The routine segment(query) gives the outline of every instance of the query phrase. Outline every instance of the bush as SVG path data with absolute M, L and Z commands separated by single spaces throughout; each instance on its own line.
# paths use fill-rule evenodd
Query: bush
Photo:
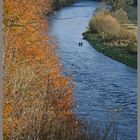
M 124 0 L 110 0 L 111 2 L 113 11 L 120 9 L 120 8 L 125 9 L 126 7 L 126 2 L 128 1 Z
M 13 0 L 9 1 L 5 0 L 3 4 L 4 20 L 5 21 L 3 25 L 4 29 L 4 46 L 3 73 L 4 71 L 3 80 L 3 98 L 4 96 L 3 105 L 3 124 L 4 140 L 41 140 L 39 136 L 43 133 L 49 133 L 51 124 L 56 125 L 53 127 L 58 128 L 55 126 L 61 126 L 60 120 L 64 122 L 64 118 L 66 120 L 73 116 L 72 107 L 73 109 L 73 90 L 74 86 L 71 81 L 71 77 L 65 77 L 61 74 L 62 72 L 62 66 L 56 53 L 56 46 L 51 43 L 51 38 L 47 33 L 47 35 L 42 31 L 48 32 L 48 21 L 44 17 L 44 12 L 47 8 L 51 11 L 52 4 L 52 0 L 42 0 L 38 1 L 32 0 L 17 1 Z M 73 131 L 73 128 L 69 129 Z
M 120 37 L 119 36 L 121 30 L 121 26 L 118 20 L 111 15 L 110 13 L 99 12 L 95 15 L 96 16 L 92 18 L 89 23 L 89 28 L 91 32 L 95 33 L 99 33 L 99 35 L 103 38 L 101 39 L 108 40 L 114 40 Z
M 137 37 L 136 32 L 130 29 L 125 27 L 126 26 L 122 26 L 121 28 L 120 35 L 120 39 L 125 39 L 129 41 L 130 40 L 133 38 L 135 41 Z
M 126 11 L 123 10 L 123 9 L 119 9 L 117 10 L 112 13 L 113 17 L 117 18 L 119 22 L 123 24 L 128 22 L 128 17 Z
M 135 34 L 130 32 L 129 37 L 129 41 L 127 49 L 128 52 L 132 54 L 137 54 L 137 38 Z

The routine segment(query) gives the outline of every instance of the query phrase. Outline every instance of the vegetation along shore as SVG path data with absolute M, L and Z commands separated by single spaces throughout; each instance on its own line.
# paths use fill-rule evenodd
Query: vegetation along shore
M 70 76 L 66 76 L 62 75 L 63 68 L 58 56 L 55 45 L 51 43 L 52 37 L 48 35 L 49 30 L 48 19 L 46 19 L 45 11 L 48 13 L 53 11 L 53 7 L 54 3 L 50 0 L 42 0 L 38 1 L 34 0 L 14 1 L 16 0 L 7 1 L 9 0 L 3 0 L 3 24 L 4 40 L 3 67 L 3 118 L 3 136 L 5 140 L 74 140 L 91 140 L 91 134 L 89 130 L 81 120 L 77 119 L 73 111 L 73 106 L 74 84 L 72 81 Z M 104 130 L 106 130 L 104 134 L 100 134 L 97 130 L 91 133 L 96 137 L 100 137 L 102 139 L 107 139 L 109 134 L 108 131 L 108 127 L 111 128 L 110 125 Z
M 97 8 L 96 12 L 90 20 L 89 23 L 88 29 L 87 31 L 83 33 L 83 38 L 87 40 L 95 49 L 108 56 L 118 61 L 128 65 L 134 68 L 137 68 L 137 7 L 135 1 L 130 1 L 124 0 L 126 1 L 119 0 L 115 0 L 117 1 L 108 1 L 103 4 L 102 4 Z M 111 8 L 107 8 L 109 4 Z
M 4 140 L 110 140 L 116 140 L 117 134 L 117 127 L 114 119 L 110 120 L 108 124 L 100 126 L 92 124 L 78 118 L 73 110 L 75 104 L 74 91 L 75 85 L 70 75 L 68 76 L 63 75 L 64 67 L 57 52 L 57 47 L 60 44 L 54 43 L 55 39 L 49 32 L 50 28 L 49 25 L 48 16 L 61 7 L 71 5 L 75 0 L 29 0 L 20 1 L 12 0 L 3 0 L 3 32 L 4 36 L 3 43 L 3 90 L 3 134 Z M 132 14 L 131 11 L 124 6 L 123 0 L 116 0 L 115 2 L 110 2 L 112 8 L 110 11 L 100 8 L 97 11 L 95 16 L 89 21 L 89 28 L 87 32 L 83 33 L 84 38 L 88 40 L 96 49 L 113 58 L 136 68 L 137 45 L 136 44 L 136 32 L 137 28 L 136 23 L 137 19 L 134 10 Z M 131 3 L 129 4 L 130 8 L 135 8 Z M 125 14 L 128 9 L 129 14 Z M 86 78 L 81 81 L 86 81 Z

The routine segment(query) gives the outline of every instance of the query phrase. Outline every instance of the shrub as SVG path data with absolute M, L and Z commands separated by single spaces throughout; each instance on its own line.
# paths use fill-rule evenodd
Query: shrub
M 111 14 L 116 18 L 117 18 L 119 22 L 123 24 L 128 22 L 128 17 L 126 11 L 123 10 L 123 9 L 119 9 L 115 11 Z
M 111 0 L 112 8 L 114 11 L 120 9 L 120 8 L 125 9 L 126 8 L 126 4 L 127 0 Z
M 7 140 L 28 140 L 26 139 L 35 140 L 40 139 L 40 135 L 43 133 L 48 133 L 50 130 L 48 126 L 52 125 L 52 120 L 55 127 L 60 125 L 56 124 L 65 118 L 66 120 L 73 115 L 72 109 L 73 105 L 73 85 L 70 77 L 65 77 L 61 74 L 62 72 L 62 67 L 58 57 L 55 50 L 56 46 L 53 46 L 50 42 L 51 37 L 47 34 L 48 30 L 48 21 L 44 18 L 44 14 L 45 9 L 49 9 L 51 12 L 52 0 L 42 0 L 38 1 L 34 0 L 14 1 L 16 0 L 7 1 L 9 0 L 4 0 L 3 3 L 4 21 L 3 25 L 4 35 L 4 41 L 3 74 L 4 72 L 3 81 L 3 125 L 4 139 Z
M 89 23 L 89 28 L 91 32 L 95 33 L 99 33 L 99 35 L 103 38 L 101 39 L 108 40 L 114 40 L 118 38 L 119 38 L 119 34 L 121 29 L 121 26 L 117 19 L 112 16 L 111 14 L 102 12 L 98 12 L 95 16 L 95 17 L 92 18 Z
M 129 34 L 129 42 L 127 47 L 127 51 L 132 54 L 137 54 L 137 38 L 135 33 L 131 32 Z

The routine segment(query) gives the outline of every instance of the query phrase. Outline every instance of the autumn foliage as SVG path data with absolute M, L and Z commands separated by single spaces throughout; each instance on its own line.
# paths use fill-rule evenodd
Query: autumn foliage
M 4 42 L 3 65 L 3 74 L 4 72 L 3 81 L 3 116 L 4 120 L 3 125 L 4 135 L 4 139 L 9 140 L 22 140 L 20 139 L 33 140 L 31 139 L 38 140 L 43 139 L 41 135 L 47 135 L 49 139 L 54 136 L 48 135 L 51 131 L 56 131 L 61 128 L 63 123 L 67 120 L 71 120 L 73 117 L 72 108 L 73 104 L 72 100 L 73 96 L 73 85 L 70 77 L 64 77 L 62 74 L 62 67 L 59 61 L 58 57 L 56 53 L 56 46 L 51 43 L 52 38 L 48 34 L 48 22 L 45 16 L 45 11 L 51 11 L 52 0 L 38 0 L 40 1 L 32 0 L 3 0 L 3 11 L 4 19 L 3 17 Z

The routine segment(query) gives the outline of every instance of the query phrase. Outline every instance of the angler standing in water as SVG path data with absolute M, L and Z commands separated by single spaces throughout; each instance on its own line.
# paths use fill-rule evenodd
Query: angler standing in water
M 79 46 L 82 46 L 84 44 L 81 42 L 79 42 Z

